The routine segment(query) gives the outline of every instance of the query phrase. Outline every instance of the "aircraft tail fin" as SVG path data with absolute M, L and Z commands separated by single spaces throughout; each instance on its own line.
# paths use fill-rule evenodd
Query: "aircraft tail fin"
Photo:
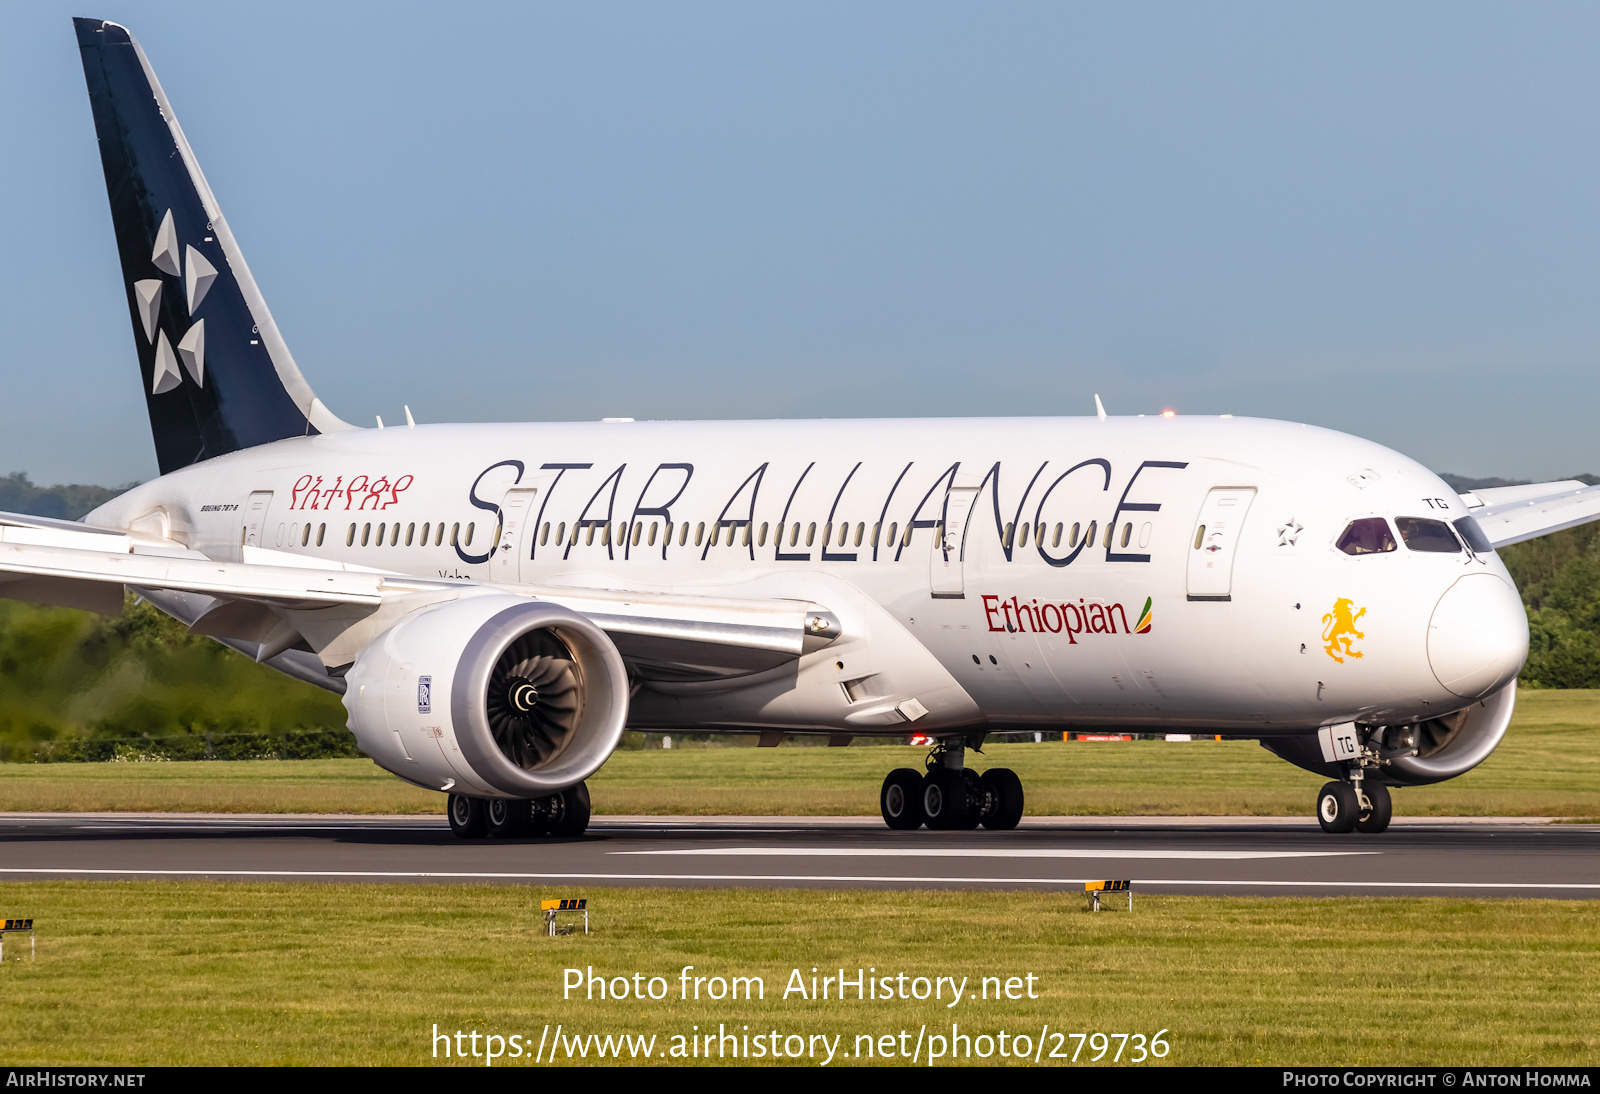
M 98 139 L 151 424 L 162 474 L 213 457 L 287 437 L 351 429 L 314 396 L 283 340 L 145 54 L 127 29 L 111 21 L 74 19 Z

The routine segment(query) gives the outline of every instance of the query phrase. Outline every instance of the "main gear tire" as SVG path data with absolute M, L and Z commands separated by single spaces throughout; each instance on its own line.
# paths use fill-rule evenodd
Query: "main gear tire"
M 1024 811 L 1024 791 L 1019 777 L 1011 769 L 991 768 L 983 773 L 981 780 L 986 797 L 991 804 L 982 821 L 985 828 L 992 830 L 1012 830 L 1019 823 Z
M 889 828 L 897 830 L 914 830 L 922 826 L 924 819 L 922 804 L 924 777 L 914 769 L 893 769 L 884 779 L 880 793 L 880 808 L 884 821 Z
M 1341 834 L 1350 832 L 1355 829 L 1360 813 L 1360 803 L 1355 789 L 1346 782 L 1329 782 L 1320 790 L 1317 801 L 1317 818 L 1323 830 L 1331 834 Z
M 522 838 L 531 834 L 532 824 L 533 802 L 525 799 L 489 799 L 486 810 L 488 834 L 493 838 L 504 839 Z
M 586 783 L 581 782 L 553 796 L 548 832 L 551 836 L 572 837 L 580 836 L 585 832 L 591 817 L 591 802 Z
M 1389 827 L 1392 817 L 1392 798 L 1388 787 L 1369 778 L 1365 782 L 1364 791 L 1371 808 L 1362 812 L 1355 825 L 1357 831 L 1368 834 L 1382 833 Z
M 483 838 L 487 833 L 487 804 L 484 800 L 456 794 L 450 794 L 447 803 L 447 814 L 450 826 L 454 834 L 459 838 L 470 839 Z
M 922 809 L 927 827 L 936 830 L 956 830 L 964 827 L 968 816 L 968 791 L 964 772 L 935 766 L 929 770 L 923 781 L 922 796 Z

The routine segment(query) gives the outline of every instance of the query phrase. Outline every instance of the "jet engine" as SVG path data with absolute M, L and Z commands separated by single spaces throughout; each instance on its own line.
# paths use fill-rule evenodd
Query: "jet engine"
M 602 766 L 620 740 L 628 713 L 629 683 L 622 659 L 608 636 L 586 617 L 560 606 L 513 595 L 487 594 L 466 597 L 410 614 L 366 646 L 346 674 L 349 725 L 363 751 L 384 768 L 417 785 L 474 797 L 531 799 L 547 796 L 578 784 Z
M 1481 764 L 1502 740 L 1513 714 L 1516 686 L 1515 679 L 1492 694 L 1469 707 L 1412 724 L 1362 728 L 1364 744 L 1377 752 L 1383 764 L 1375 773 L 1386 783 L 1405 786 L 1438 783 L 1458 776 Z M 1343 765 L 1324 760 L 1317 738 L 1310 736 L 1264 737 L 1260 743 L 1271 752 L 1301 768 L 1334 780 L 1342 777 Z
M 1374 733 L 1370 743 L 1386 762 L 1382 770 L 1389 780 L 1402 785 L 1425 785 L 1457 777 L 1483 762 L 1501 741 L 1511 720 L 1515 701 L 1516 684 L 1514 680 L 1471 707 L 1410 725 L 1384 727 Z

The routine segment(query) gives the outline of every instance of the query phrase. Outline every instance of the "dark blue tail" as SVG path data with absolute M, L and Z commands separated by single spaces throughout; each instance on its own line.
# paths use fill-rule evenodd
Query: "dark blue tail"
M 163 474 L 209 458 L 283 438 L 349 429 L 315 398 L 284 343 L 145 54 L 128 31 L 114 22 L 74 19 L 98 139 L 159 465 Z

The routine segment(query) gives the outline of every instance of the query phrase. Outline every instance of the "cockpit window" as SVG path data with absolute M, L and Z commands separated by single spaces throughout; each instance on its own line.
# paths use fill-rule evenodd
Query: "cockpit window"
M 1356 519 L 1344 530 L 1337 543 L 1338 549 L 1350 555 L 1393 552 L 1398 548 L 1386 520 L 1380 517 Z
M 1481 555 L 1492 554 L 1493 546 L 1474 517 L 1468 515 L 1455 521 L 1454 526 L 1471 551 Z
M 1445 522 L 1433 519 L 1408 517 L 1396 517 L 1396 523 L 1407 547 L 1414 551 L 1432 553 L 1460 553 L 1460 543 Z

